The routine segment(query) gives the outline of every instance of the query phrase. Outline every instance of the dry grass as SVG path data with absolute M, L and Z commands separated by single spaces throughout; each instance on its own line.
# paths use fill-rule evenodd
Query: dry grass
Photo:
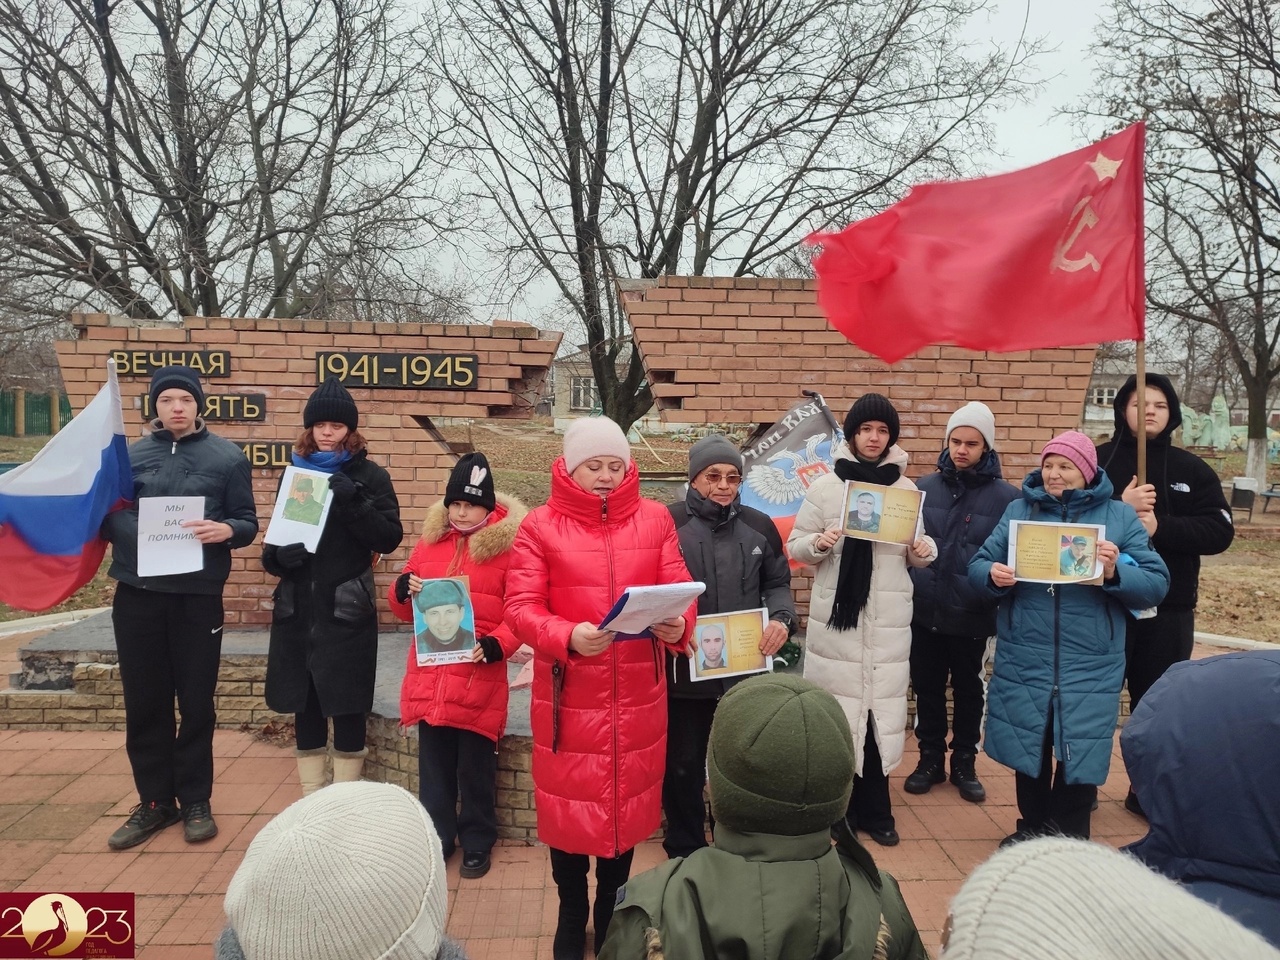
M 1202 568 L 1196 626 L 1202 631 L 1280 644 L 1280 620 L 1275 615 L 1280 594 L 1280 541 L 1261 541 L 1238 538 L 1227 552 L 1219 556 L 1205 558 Z

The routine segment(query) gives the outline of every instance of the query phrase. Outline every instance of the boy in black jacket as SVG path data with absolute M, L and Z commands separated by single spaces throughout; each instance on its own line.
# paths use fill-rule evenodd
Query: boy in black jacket
M 1170 590 L 1153 618 L 1127 619 L 1126 672 L 1132 713 L 1150 686 L 1174 663 L 1190 659 L 1194 638 L 1194 612 L 1198 597 L 1199 557 L 1224 552 L 1233 541 L 1232 515 L 1216 472 L 1196 455 L 1172 445 L 1171 436 L 1182 423 L 1179 400 L 1171 382 L 1160 374 L 1148 374 L 1141 418 L 1147 435 L 1147 484 L 1136 483 L 1136 434 L 1139 417 L 1136 376 L 1129 377 L 1114 400 L 1116 433 L 1113 440 L 1098 447 L 1098 461 L 1112 482 L 1116 497 L 1133 506 L 1170 573 Z M 1125 802 L 1127 810 L 1142 815 L 1137 799 L 1131 790 Z
M 223 589 L 231 569 L 231 550 L 252 543 L 259 526 L 248 461 L 236 445 L 209 432 L 201 415 L 205 399 L 196 373 L 186 366 L 168 366 L 155 371 L 148 391 L 154 418 L 150 433 L 129 447 L 134 482 L 132 507 L 109 514 L 102 531 L 113 547 L 109 575 L 117 581 L 112 617 L 126 712 L 126 746 L 140 800 L 128 819 L 108 840 L 109 848 L 121 850 L 140 844 L 153 834 L 181 820 L 187 842 L 206 842 L 218 833 L 210 807 L 213 778 L 214 693 L 217 682 L 224 617 Z M 138 574 L 138 501 L 144 497 L 203 497 L 205 519 L 183 524 L 203 545 L 203 565 L 198 571 L 145 577 Z M 181 721 L 175 722 L 175 696 Z
M 916 734 L 920 750 L 919 764 L 904 784 L 908 793 L 923 794 L 946 778 L 947 731 L 946 688 L 950 676 L 954 699 L 950 779 L 965 800 L 981 803 L 987 794 L 976 775 L 975 762 L 984 708 L 984 658 L 988 639 L 995 634 L 995 606 L 968 583 L 968 564 L 998 523 L 1008 504 L 1019 496 L 1016 488 L 1004 481 L 995 445 L 995 422 L 993 412 L 982 402 L 970 402 L 954 412 L 948 421 L 944 448 L 938 457 L 938 471 L 923 478 L 916 484 L 926 494 L 923 507 L 924 532 L 937 542 L 939 557 L 928 567 L 910 570 L 914 588 L 910 670 L 917 711 Z

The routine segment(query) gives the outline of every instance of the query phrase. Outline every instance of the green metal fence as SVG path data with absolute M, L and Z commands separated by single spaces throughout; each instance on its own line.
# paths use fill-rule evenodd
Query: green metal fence
M 20 432 L 26 436 L 50 436 L 70 421 L 73 415 L 68 397 L 64 394 L 58 396 L 56 407 L 50 394 L 25 392 L 23 402 L 22 431 L 18 430 L 18 390 L 0 390 L 0 436 L 17 436 Z

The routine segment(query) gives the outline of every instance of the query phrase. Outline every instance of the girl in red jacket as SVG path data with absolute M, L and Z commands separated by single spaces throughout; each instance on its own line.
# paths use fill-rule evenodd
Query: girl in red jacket
M 669 510 L 640 496 L 638 472 L 622 429 L 606 417 L 575 420 L 564 435 L 564 455 L 553 463 L 549 503 L 531 511 L 520 528 L 509 568 L 506 621 L 513 633 L 535 650 L 531 721 L 534 744 L 532 765 L 539 837 L 548 847 L 561 903 L 552 954 L 556 960 L 581 960 L 586 946 L 588 856 L 596 856 L 597 891 L 593 913 L 596 948 L 602 946 L 618 889 L 628 877 L 634 846 L 657 830 L 660 822 L 666 734 L 666 690 L 662 645 L 684 653 L 690 641 L 696 606 L 680 617 L 651 625 L 654 640 L 619 640 L 597 626 L 627 587 L 690 581 Z
M 465 576 L 469 581 L 477 643 L 470 662 L 420 667 L 411 644 L 401 692 L 401 725 L 418 724 L 420 797 L 439 834 L 446 860 L 454 853 L 456 836 L 463 846 L 462 878 L 478 878 L 489 872 L 491 849 L 497 839 L 496 800 L 497 742 L 505 730 L 509 688 L 504 660 L 520 645 L 503 623 L 504 595 L 510 551 L 527 508 L 512 498 L 496 496 L 488 461 L 482 453 L 463 455 L 450 475 L 443 501 L 428 509 L 420 539 L 390 593 L 391 607 L 402 620 L 411 622 L 413 597 L 422 590 L 423 579 Z

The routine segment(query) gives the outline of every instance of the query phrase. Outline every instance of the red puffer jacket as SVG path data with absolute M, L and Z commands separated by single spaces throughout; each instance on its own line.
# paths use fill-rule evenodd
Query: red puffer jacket
M 582 621 L 598 624 L 626 587 L 690 581 L 669 510 L 640 496 L 637 467 L 632 461 L 621 484 L 604 500 L 574 483 L 560 458 L 553 464 L 550 501 L 528 513 L 517 537 L 509 569 L 506 621 L 517 637 L 535 649 L 531 715 L 534 744 L 532 765 L 539 837 L 550 846 L 573 853 L 614 858 L 654 833 L 660 822 L 666 734 L 666 687 L 661 646 L 650 640 L 617 641 L 597 657 L 584 657 L 568 651 L 571 632 Z M 686 644 L 694 626 L 696 604 L 686 612 Z M 562 679 L 557 699 L 553 674 Z
M 508 657 L 521 645 L 503 622 L 505 588 L 511 548 L 528 509 L 517 500 L 499 494 L 486 526 L 466 537 L 450 527 L 444 502 L 431 506 L 424 520 L 423 533 L 403 570 L 423 578 L 467 576 L 474 609 L 476 636 L 495 636 Z M 461 663 L 419 668 L 414 649 L 410 644 L 401 693 L 401 724 L 406 727 L 423 720 L 434 726 L 447 726 L 468 730 L 497 741 L 505 730 L 508 705 L 507 664 Z M 394 581 L 389 596 L 391 607 L 401 619 L 412 623 L 412 602 L 398 602 Z

